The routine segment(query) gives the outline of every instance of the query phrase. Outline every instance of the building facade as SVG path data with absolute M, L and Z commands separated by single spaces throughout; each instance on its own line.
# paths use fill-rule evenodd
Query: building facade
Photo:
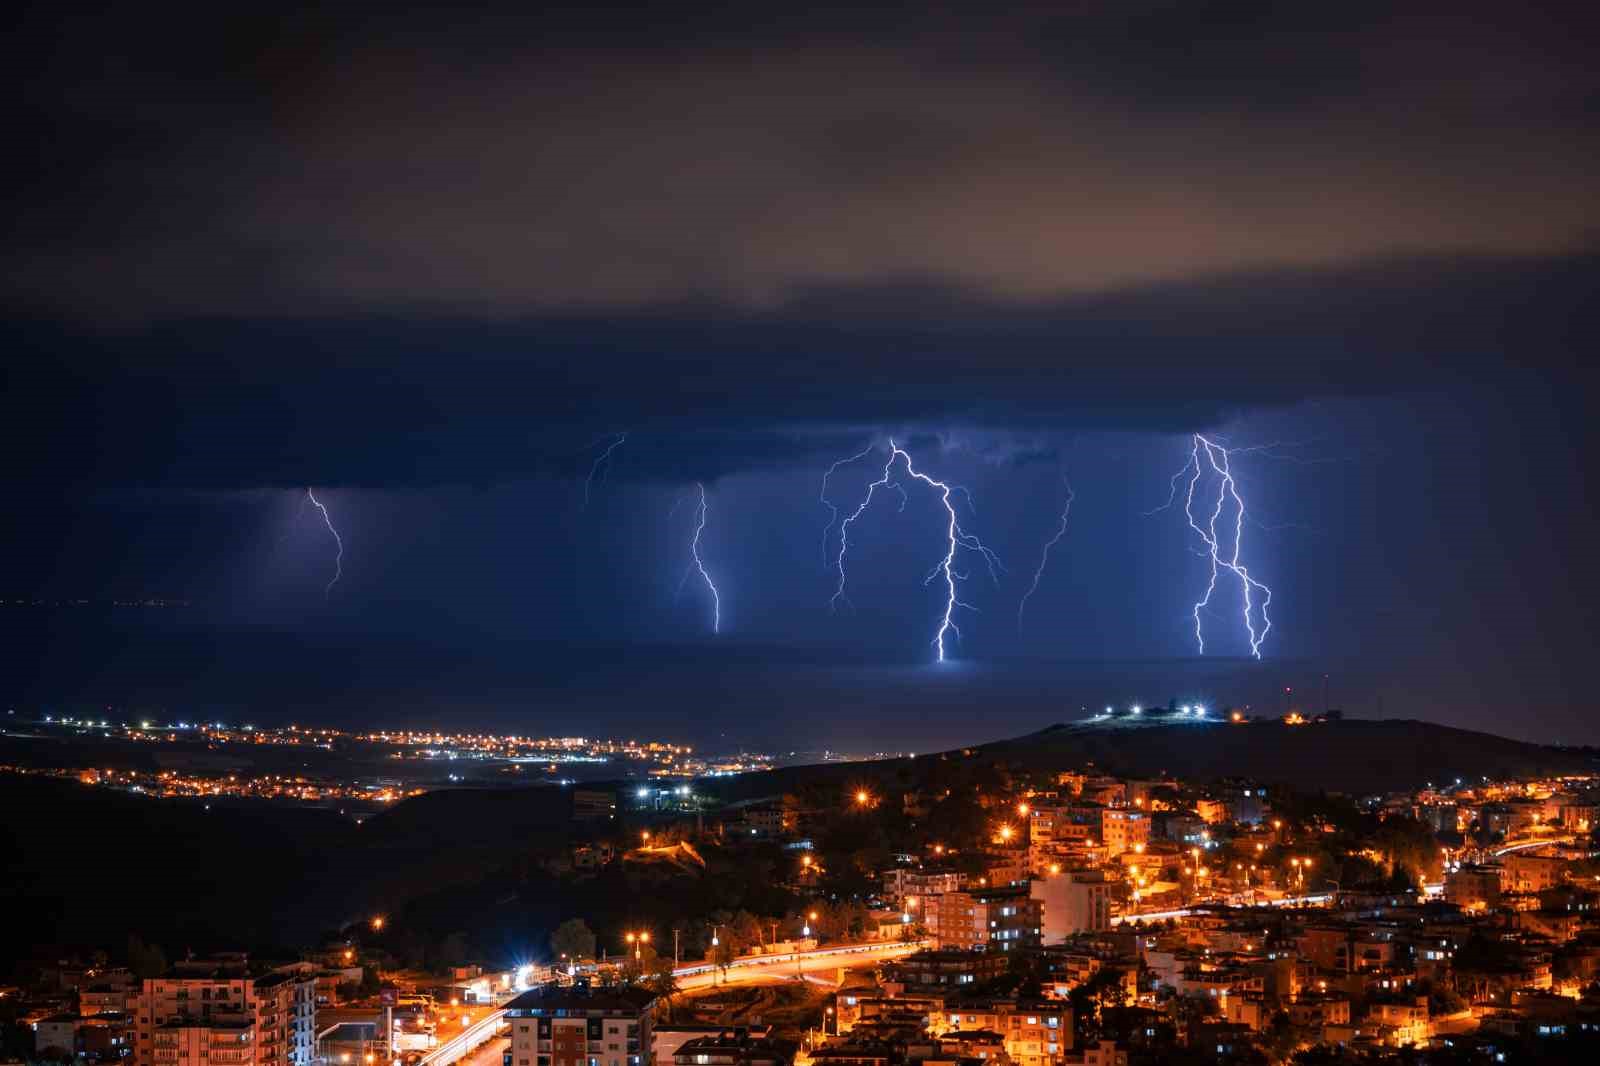
M 643 989 L 628 987 L 590 990 L 582 986 L 564 987 L 548 985 L 523 993 L 507 1005 L 506 1013 L 510 1026 L 511 1045 L 507 1060 L 511 1066 L 644 1066 L 649 1061 L 652 1044 L 651 1026 L 655 997 Z
M 970 890 L 927 897 L 923 904 L 924 921 L 938 949 L 1010 951 L 1019 946 L 1037 947 L 1042 941 L 1042 904 L 1030 896 L 1028 888 L 1023 886 L 981 890 Z
M 143 981 L 135 1008 L 135 1066 L 312 1066 L 315 1022 L 315 975 L 291 970 L 253 975 L 242 965 L 207 967 L 183 964 L 169 975 Z
M 1112 885 L 1100 870 L 1075 870 L 1062 872 L 1034 880 L 1031 884 L 1031 894 L 1041 907 L 1042 940 L 1046 944 L 1058 944 L 1067 936 L 1078 933 L 1102 931 L 1111 928 Z

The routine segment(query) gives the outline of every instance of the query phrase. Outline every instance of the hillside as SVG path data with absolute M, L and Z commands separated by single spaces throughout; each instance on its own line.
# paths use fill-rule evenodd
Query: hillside
M 1060 724 L 1036 734 L 984 746 L 982 752 L 1021 766 L 1047 767 L 1061 762 L 1092 763 L 1111 772 L 1147 777 L 1163 772 L 1187 778 L 1243 777 L 1298 788 L 1362 794 L 1416 789 L 1430 782 L 1593 772 L 1596 762 L 1593 752 L 1544 746 L 1416 720 L 1344 720 L 1290 727 L 1277 720 L 1240 723 L 1176 723 L 1133 730 Z
M 1125 720 L 1054 725 L 1034 734 L 911 759 L 792 767 L 701 786 L 729 801 L 819 787 L 881 784 L 886 787 L 916 787 L 936 782 L 951 761 L 979 761 L 1021 771 L 1078 770 L 1089 764 L 1107 773 L 1144 777 L 1164 773 L 1197 780 L 1238 777 L 1297 788 L 1362 794 L 1416 789 L 1430 782 L 1593 772 L 1600 765 L 1593 750 L 1550 747 L 1416 720 L 1343 720 L 1289 727 L 1278 720 L 1231 723 L 1220 721 L 1160 722 L 1130 727 Z
M 493 958 L 524 957 L 541 949 L 555 923 L 574 914 L 588 917 L 599 930 L 647 920 L 664 929 L 676 916 L 740 909 L 779 914 L 786 902 L 774 872 L 788 862 L 776 843 L 735 850 L 701 846 L 693 859 L 673 849 L 637 850 L 596 874 L 559 873 L 548 865 L 594 833 L 632 832 L 628 817 L 599 827 L 570 821 L 570 793 L 549 788 L 439 791 L 408 800 L 358 826 L 332 812 L 255 801 L 211 804 L 141 797 L 42 778 L 0 777 L 0 844 L 7 855 L 2 885 L 26 921 L 11 923 L 0 940 L 0 960 L 56 945 L 117 946 L 133 931 L 177 949 L 239 946 L 284 949 L 314 941 L 319 931 L 375 912 L 393 915 L 391 949 L 434 944 L 456 929 Z M 1168 773 L 1193 781 L 1242 776 L 1270 785 L 1361 794 L 1416 788 L 1426 783 L 1592 771 L 1594 751 L 1552 748 L 1418 721 L 1340 721 L 1291 727 L 1279 722 L 1165 722 L 1154 720 L 1061 724 L 1026 736 L 912 759 L 796 767 L 696 782 L 696 792 L 727 802 L 799 792 L 825 804 L 862 787 L 886 799 L 908 790 L 995 779 L 999 771 L 1044 774 L 1083 767 L 1142 777 Z

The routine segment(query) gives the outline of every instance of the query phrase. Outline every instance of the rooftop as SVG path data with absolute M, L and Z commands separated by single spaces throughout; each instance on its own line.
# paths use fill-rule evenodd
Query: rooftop
M 603 987 L 591 989 L 575 986 L 544 985 L 525 992 L 506 1005 L 506 1011 L 513 1015 L 540 1015 L 563 1011 L 584 1013 L 591 1012 L 619 1012 L 638 1014 L 648 1010 L 658 998 L 648 990 L 634 986 Z

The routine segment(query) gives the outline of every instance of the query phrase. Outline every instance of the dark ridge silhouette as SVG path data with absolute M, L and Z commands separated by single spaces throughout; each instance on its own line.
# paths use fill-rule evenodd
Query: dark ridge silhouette
M 1279 720 L 1180 722 L 1151 717 L 1147 724 L 1120 719 L 1104 723 L 1059 723 L 1025 736 L 905 759 L 786 768 L 702 785 L 726 799 L 743 799 L 811 786 L 884 783 L 902 786 L 932 783 L 952 760 L 979 760 L 1019 771 L 1079 770 L 1090 764 L 1102 772 L 1142 777 L 1167 773 L 1190 781 L 1238 777 L 1305 790 L 1363 794 L 1410 790 L 1462 780 L 1593 772 L 1598 762 L 1594 749 L 1539 745 L 1422 721 L 1344 719 L 1290 726 Z

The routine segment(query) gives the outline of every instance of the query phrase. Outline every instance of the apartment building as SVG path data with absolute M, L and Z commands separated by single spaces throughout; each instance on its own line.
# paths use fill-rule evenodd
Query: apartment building
M 163 977 L 143 981 L 135 1006 L 135 1066 L 312 1066 L 315 1031 L 315 975 L 307 969 L 294 968 L 253 974 L 242 956 L 232 956 L 224 964 L 183 963 Z
M 1010 951 L 1019 945 L 1035 947 L 1041 943 L 1042 927 L 1042 904 L 1030 896 L 1028 888 L 1024 886 L 968 890 L 927 897 L 923 904 L 924 922 L 939 949 Z
M 1047 944 L 1059 944 L 1067 936 L 1078 933 L 1102 931 L 1111 928 L 1112 885 L 1100 870 L 1076 870 L 1061 872 L 1031 881 L 1030 894 L 1041 906 L 1042 941 Z
M 908 899 L 919 899 L 931 895 L 959 891 L 967 883 L 967 875 L 952 868 L 932 867 L 896 867 L 885 871 L 882 878 L 885 899 L 898 902 Z
M 1148 816 L 1142 811 L 1124 808 L 1107 808 L 1102 811 L 1101 835 L 1109 856 L 1114 857 L 1130 852 L 1143 850 L 1150 838 L 1150 822 Z
M 656 998 L 644 989 L 633 987 L 591 989 L 581 985 L 569 987 L 545 985 L 520 995 L 505 1007 L 511 1033 L 510 1066 L 641 1066 L 649 1059 L 652 1043 L 651 1023 Z
M 931 1028 L 943 1040 L 960 1031 L 984 1030 L 999 1034 L 1003 1040 L 1006 1052 L 1017 1066 L 1059 1066 L 1063 1057 L 1072 1047 L 1073 1035 L 1072 1010 L 1063 1000 L 1020 1000 L 1004 998 L 968 1001 L 950 1004 L 944 1014 L 935 1016 Z

